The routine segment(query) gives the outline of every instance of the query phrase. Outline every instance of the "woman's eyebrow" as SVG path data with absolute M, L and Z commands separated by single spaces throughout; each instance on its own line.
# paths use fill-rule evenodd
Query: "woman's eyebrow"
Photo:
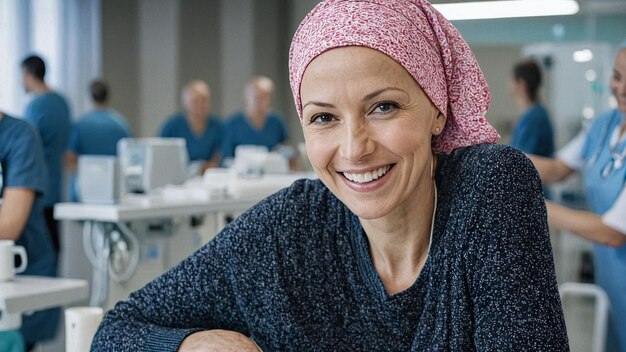
M 322 107 L 330 108 L 334 108 L 335 107 L 333 104 L 317 101 L 310 101 L 308 102 L 302 106 L 302 110 L 304 110 L 305 107 L 309 105 L 316 105 Z
M 362 100 L 364 102 L 373 98 L 387 91 L 393 90 L 394 91 L 398 91 L 406 94 L 407 93 L 403 90 L 399 88 L 393 87 L 387 87 L 375 91 L 366 95 Z M 311 105 L 316 105 L 322 107 L 332 108 L 336 107 L 332 104 L 318 101 L 310 101 L 305 104 L 302 107 L 303 111 L 306 106 Z
M 405 91 L 399 88 L 393 87 L 387 87 L 375 91 L 366 95 L 362 100 L 364 102 L 369 100 L 373 98 L 382 93 L 390 90 L 397 91 L 404 93 L 406 93 Z

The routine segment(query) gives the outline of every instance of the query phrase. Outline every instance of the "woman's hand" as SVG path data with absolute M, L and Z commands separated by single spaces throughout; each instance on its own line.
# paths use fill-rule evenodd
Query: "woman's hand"
M 244 335 L 237 332 L 225 330 L 208 330 L 210 331 L 205 331 L 194 333 L 186 337 L 181 344 L 178 351 L 181 352 L 221 351 L 243 351 L 256 352 L 260 351 L 257 345 L 251 339 Z

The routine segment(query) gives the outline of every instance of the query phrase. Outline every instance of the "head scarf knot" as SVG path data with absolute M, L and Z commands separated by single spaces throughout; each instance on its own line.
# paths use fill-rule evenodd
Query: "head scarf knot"
M 377 50 L 392 58 L 405 68 L 447 120 L 443 132 L 433 140 L 433 151 L 447 153 L 455 149 L 481 143 L 494 143 L 500 136 L 486 120 L 484 116 L 489 106 L 489 91 L 483 75 L 474 56 L 456 28 L 425 0 L 328 0 L 320 3 L 306 16 L 295 33 L 291 46 L 289 60 L 290 82 L 298 114 L 302 121 L 302 106 L 300 94 L 301 79 L 308 64 L 317 56 L 330 49 L 346 46 L 362 46 Z

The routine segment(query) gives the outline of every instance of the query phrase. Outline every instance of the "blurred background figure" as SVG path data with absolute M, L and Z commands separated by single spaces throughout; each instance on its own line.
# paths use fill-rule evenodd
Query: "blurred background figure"
M 518 63 L 513 67 L 512 78 L 509 84 L 509 93 L 514 99 L 519 110 L 520 115 L 513 128 L 509 144 L 514 147 L 526 153 L 548 157 L 552 156 L 554 149 L 554 136 L 552 124 L 546 110 L 539 101 L 539 89 L 542 83 L 542 75 L 539 67 L 535 61 L 531 60 L 526 60 Z
M 529 155 L 540 175 L 544 183 L 558 182 L 564 179 L 575 171 L 582 172 L 584 186 L 591 211 L 574 210 L 547 201 L 548 221 L 554 227 L 568 231 L 594 242 L 594 273 L 596 283 L 604 289 L 609 297 L 610 303 L 607 351 L 626 352 L 626 166 L 626 41 L 620 47 L 615 59 L 610 84 L 610 88 L 617 102 L 617 107 L 595 118 L 589 128 L 583 131 L 572 141 L 558 152 L 557 159 Z
M 43 196 L 48 176 L 41 139 L 36 130 L 31 124 L 11 117 L 0 112 L 0 240 L 11 240 L 26 250 L 28 263 L 25 271 L 17 275 L 32 275 L 53 277 L 57 275 L 57 257 L 45 223 L 43 214 L 44 200 Z M 22 316 L 21 333 L 29 350 L 37 343 L 52 339 L 56 334 L 60 310 L 56 308 Z M 0 336 L 1 339 L 16 339 L 16 336 Z
M 240 145 L 255 145 L 267 147 L 270 151 L 276 147 L 284 143 L 288 138 L 286 127 L 283 119 L 278 113 L 271 111 L 272 99 L 274 84 L 270 78 L 263 76 L 255 76 L 246 84 L 244 92 L 244 100 L 245 106 L 244 111 L 238 112 L 230 116 L 225 126 L 225 131 L 222 149 L 222 157 L 225 159 L 234 157 L 235 148 Z
M 84 155 L 98 155 L 115 156 L 117 153 L 117 143 L 120 139 L 133 136 L 132 132 L 126 120 L 117 112 L 109 107 L 110 94 L 108 84 L 100 79 L 90 83 L 89 90 L 93 106 L 93 110 L 79 118 L 72 128 L 69 141 L 68 150 L 66 151 L 64 161 L 66 169 L 70 172 L 75 173 L 77 168 L 77 161 L 79 156 Z M 71 179 L 70 192 L 70 199 L 73 201 L 79 201 L 79 195 L 77 194 L 76 175 L 74 174 Z
M 181 94 L 181 99 L 184 110 L 173 115 L 166 120 L 161 127 L 159 137 L 185 138 L 190 164 L 190 173 L 202 175 L 206 169 L 219 166 L 220 158 L 219 147 L 221 143 L 222 123 L 217 116 L 210 114 L 210 88 L 206 82 L 199 80 L 193 80 L 185 85 Z
M 34 94 L 33 98 L 26 108 L 24 118 L 35 125 L 39 131 L 43 145 L 44 155 L 48 173 L 46 189 L 44 193 L 44 214 L 46 222 L 55 250 L 59 252 L 60 247 L 58 223 L 53 218 L 53 205 L 61 201 L 62 175 L 62 158 L 68 143 L 69 134 L 71 126 L 70 110 L 66 99 L 50 88 L 45 82 L 46 67 L 43 59 L 38 56 L 34 55 L 24 59 L 21 64 L 22 74 L 22 82 L 26 92 Z

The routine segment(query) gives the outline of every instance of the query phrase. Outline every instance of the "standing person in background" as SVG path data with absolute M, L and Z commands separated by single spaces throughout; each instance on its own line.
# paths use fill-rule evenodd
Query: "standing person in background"
M 539 155 L 546 157 L 551 157 L 554 151 L 554 135 L 552 125 L 548 113 L 539 101 L 538 94 L 542 81 L 542 77 L 540 69 L 536 62 L 532 60 L 526 60 L 516 64 L 513 69 L 513 75 L 509 85 L 509 92 L 515 100 L 521 114 L 516 123 L 511 135 L 510 141 L 510 145 L 526 153 Z
M 71 132 L 68 149 L 65 154 L 64 162 L 67 170 L 75 174 L 77 167 L 77 160 L 80 155 L 100 155 L 115 156 L 117 153 L 117 143 L 120 139 L 133 136 L 131 130 L 126 120 L 119 114 L 109 107 L 109 90 L 108 85 L 103 81 L 97 80 L 92 82 L 89 88 L 94 110 L 81 117 L 74 125 Z M 77 202 L 79 198 L 76 187 L 76 176 L 73 174 L 70 190 L 70 199 Z
M 0 112 L 0 199 L 0 240 L 14 240 L 16 245 L 25 247 L 28 263 L 25 271 L 18 275 L 56 276 L 56 256 L 43 216 L 44 200 L 43 196 L 48 178 L 41 139 L 37 131 L 31 124 L 11 117 Z M 35 343 L 53 339 L 56 333 L 60 312 L 58 307 L 23 316 L 20 330 L 29 351 Z M 18 336 L 7 336 L 0 333 L 0 351 L 8 339 L 16 341 L 22 339 Z
M 193 80 L 185 85 L 181 94 L 181 98 L 184 111 L 174 114 L 165 121 L 159 132 L 160 137 L 185 138 L 190 164 L 190 173 L 202 175 L 206 169 L 219 166 L 220 158 L 219 148 L 221 143 L 222 123 L 217 116 L 210 114 L 210 88 L 206 82 L 199 80 Z
M 55 203 L 61 201 L 62 175 L 62 157 L 67 146 L 71 127 L 70 110 L 65 98 L 50 88 L 45 82 L 46 67 L 44 61 L 39 56 L 33 55 L 24 59 L 21 64 L 23 85 L 27 93 L 33 93 L 36 97 L 27 105 L 24 118 L 34 124 L 39 131 L 43 143 L 44 155 L 48 173 L 48 185 L 44 194 L 44 214 L 47 226 L 55 249 L 58 254 L 60 248 L 58 222 L 53 219 L 53 208 Z
M 617 102 L 617 108 L 603 114 L 594 119 L 590 127 L 582 132 L 572 141 L 557 153 L 557 159 L 529 155 L 544 183 L 557 182 L 564 179 L 575 171 L 581 172 L 591 212 L 571 209 L 547 201 L 548 221 L 554 227 L 565 230 L 594 242 L 594 260 L 595 280 L 607 293 L 610 303 L 607 351 L 614 352 L 626 352 L 626 166 L 626 40 L 620 47 L 616 56 L 610 81 L 610 88 Z
M 288 138 L 286 127 L 281 116 L 271 110 L 273 87 L 273 83 L 270 78 L 263 76 L 256 76 L 247 83 L 244 93 L 245 110 L 234 114 L 229 119 L 225 127 L 224 143 L 222 149 L 222 158 L 234 158 L 235 148 L 239 145 L 255 145 L 264 146 L 271 150 L 275 147 L 285 142 Z

